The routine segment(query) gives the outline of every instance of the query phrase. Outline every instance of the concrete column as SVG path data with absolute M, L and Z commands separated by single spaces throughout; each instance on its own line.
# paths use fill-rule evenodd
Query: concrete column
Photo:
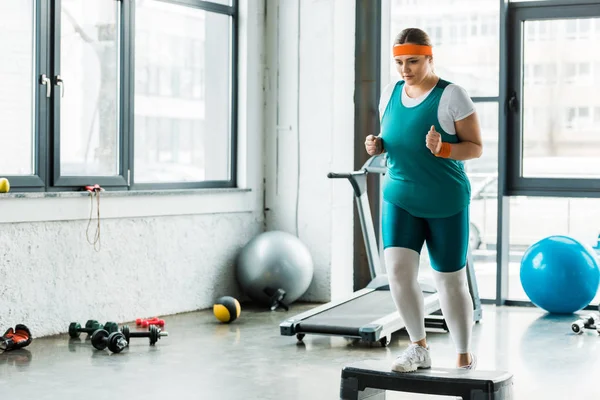
M 267 1 L 267 80 L 265 185 L 266 229 L 287 231 L 296 235 L 309 247 L 315 264 L 315 275 L 311 286 L 304 297 L 305 300 L 324 301 L 352 292 L 353 260 L 353 196 L 348 182 L 328 180 L 327 173 L 331 171 L 351 171 L 354 166 L 354 67 L 355 11 L 354 3 L 342 0 L 310 1 L 280 1 Z

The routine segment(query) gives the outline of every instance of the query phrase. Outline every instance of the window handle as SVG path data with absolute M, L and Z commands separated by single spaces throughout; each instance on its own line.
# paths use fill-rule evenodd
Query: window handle
M 509 110 L 514 112 L 518 112 L 519 106 L 519 102 L 515 91 L 513 91 L 510 96 L 508 100 L 507 105 Z
M 40 84 L 45 85 L 46 85 L 46 97 L 48 97 L 48 99 L 51 95 L 51 82 L 49 78 L 48 78 L 46 74 L 42 74 L 40 77 Z
M 60 86 L 61 90 L 61 98 L 64 97 L 64 82 L 61 76 L 60 75 L 56 75 L 55 78 L 55 84 L 59 86 Z

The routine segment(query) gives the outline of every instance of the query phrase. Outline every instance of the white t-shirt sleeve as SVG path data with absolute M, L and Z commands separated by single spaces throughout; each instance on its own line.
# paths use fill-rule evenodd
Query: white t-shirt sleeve
M 450 93 L 449 111 L 454 121 L 459 121 L 467 117 L 475 112 L 475 106 L 465 89 L 460 86 L 454 84 L 450 84 L 448 88 L 450 89 Z
M 455 84 L 450 84 L 445 89 L 441 97 L 438 112 L 438 118 L 443 129 L 450 134 L 455 134 L 454 122 L 459 121 L 473 114 L 476 110 L 473 102 L 464 88 Z

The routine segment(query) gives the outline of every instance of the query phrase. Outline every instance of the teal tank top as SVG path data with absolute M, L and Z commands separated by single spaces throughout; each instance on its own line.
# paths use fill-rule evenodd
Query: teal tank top
M 404 209 L 415 217 L 430 218 L 442 218 L 455 215 L 469 205 L 471 192 L 470 182 L 464 170 L 464 162 L 435 156 L 426 146 L 426 136 L 432 125 L 440 134 L 443 142 L 455 143 L 459 142 L 457 135 L 449 134 L 442 129 L 438 117 L 440 99 L 444 90 L 450 83 L 440 79 L 436 86 L 422 102 L 413 107 L 405 107 L 402 103 L 401 97 L 405 81 L 400 81 L 396 84 L 381 120 L 381 133 L 384 149 L 387 153 L 387 172 L 383 181 L 383 199 Z

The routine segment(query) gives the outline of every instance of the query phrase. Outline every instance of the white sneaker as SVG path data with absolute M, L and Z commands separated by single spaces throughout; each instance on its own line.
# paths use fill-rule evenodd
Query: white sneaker
M 474 353 L 470 353 L 472 360 L 470 364 L 468 365 L 462 366 L 458 368 L 462 369 L 472 370 L 476 369 L 477 362 L 477 358 Z
M 431 368 L 431 359 L 430 357 L 429 348 L 425 348 L 417 344 L 412 344 L 396 358 L 392 364 L 392 370 L 396 372 L 413 372 L 419 369 Z

